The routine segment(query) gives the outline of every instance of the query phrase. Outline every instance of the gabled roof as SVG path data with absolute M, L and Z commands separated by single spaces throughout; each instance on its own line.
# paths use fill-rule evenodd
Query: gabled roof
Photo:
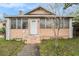
M 55 14 L 43 7 L 40 6 L 36 8 L 24 14 L 24 15 L 28 15 L 32 12 L 37 10 L 42 9 L 47 12 L 51 15 L 55 15 Z

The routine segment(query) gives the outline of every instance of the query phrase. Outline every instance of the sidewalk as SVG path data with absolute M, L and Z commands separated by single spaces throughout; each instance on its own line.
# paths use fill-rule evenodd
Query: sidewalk
M 17 54 L 17 56 L 39 56 L 39 47 L 38 49 L 37 45 L 31 44 L 27 44 L 29 45 L 25 45 L 22 50 L 22 51 Z

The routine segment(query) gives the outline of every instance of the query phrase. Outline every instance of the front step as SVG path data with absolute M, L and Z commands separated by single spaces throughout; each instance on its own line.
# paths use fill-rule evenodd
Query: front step
M 34 40 L 27 40 L 26 43 L 29 44 L 39 44 L 40 42 L 40 40 L 32 39 Z
M 32 37 L 32 36 L 28 38 L 25 42 L 25 44 L 39 44 L 41 41 L 39 37 Z

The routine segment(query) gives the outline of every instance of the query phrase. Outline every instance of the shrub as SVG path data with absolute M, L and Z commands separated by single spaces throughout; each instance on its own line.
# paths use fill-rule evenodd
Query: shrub
M 49 40 L 51 39 L 47 40 L 43 40 L 41 44 L 40 45 L 40 55 L 45 56 L 58 56 L 56 55 L 61 56 L 76 56 L 74 55 L 78 56 L 79 55 L 78 51 L 79 53 L 79 38 L 74 38 L 76 39 L 72 38 L 74 39 L 62 39 L 58 40 L 58 47 L 55 47 L 55 42 L 56 44 L 55 40 Z

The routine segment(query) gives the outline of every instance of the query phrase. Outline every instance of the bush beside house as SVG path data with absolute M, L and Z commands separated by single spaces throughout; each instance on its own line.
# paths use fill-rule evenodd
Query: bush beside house
M 56 49 L 55 44 L 55 40 L 49 40 L 51 39 L 47 40 L 43 40 L 41 44 L 40 45 L 40 55 L 45 56 L 78 56 L 79 54 L 79 38 L 75 38 L 71 39 L 67 39 L 69 40 L 65 39 L 58 40 L 58 47 Z
M 5 28 L 0 28 L 0 38 L 6 37 L 5 36 Z

